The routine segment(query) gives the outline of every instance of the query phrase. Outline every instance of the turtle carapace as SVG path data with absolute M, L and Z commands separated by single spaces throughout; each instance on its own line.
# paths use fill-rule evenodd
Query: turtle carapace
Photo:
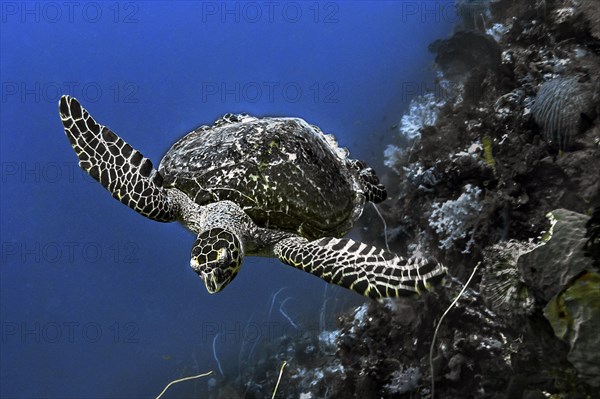
M 191 267 L 202 279 L 211 294 L 220 291 L 237 275 L 245 255 L 277 257 L 285 263 L 374 299 L 417 293 L 433 278 L 444 274 L 445 268 L 432 259 L 408 259 L 363 243 L 341 237 L 347 233 L 361 213 L 366 201 L 381 202 L 386 198 L 386 191 L 373 170 L 363 162 L 349 159 L 347 149 L 339 148 L 333 136 L 323 134 L 320 129 L 298 118 L 258 118 L 247 115 L 226 115 L 211 126 L 202 126 L 177 141 L 165 155 L 157 170 L 149 160 L 106 127 L 98 124 L 76 99 L 64 95 L 59 101 L 59 110 L 66 134 L 79 159 L 80 166 L 96 179 L 120 201 L 144 216 L 160 222 L 179 221 L 197 235 L 191 254 Z

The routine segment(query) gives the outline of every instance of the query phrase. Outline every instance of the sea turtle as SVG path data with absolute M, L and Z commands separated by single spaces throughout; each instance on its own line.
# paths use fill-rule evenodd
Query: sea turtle
M 98 124 L 74 97 L 64 96 L 59 100 L 59 112 L 67 136 L 79 159 L 79 165 L 104 186 L 116 198 L 145 217 L 162 222 L 180 221 L 198 236 L 191 251 L 191 267 L 202 279 L 210 293 L 220 292 L 238 274 L 244 255 L 276 257 L 283 262 L 371 298 L 377 299 L 415 293 L 428 286 L 430 279 L 444 274 L 445 268 L 432 259 L 407 259 L 363 243 L 340 237 L 347 233 L 361 213 L 366 201 L 380 202 L 386 198 L 386 192 L 373 170 L 363 162 L 349 159 L 347 150 L 338 147 L 333 136 L 323 134 L 320 129 L 298 118 L 280 117 L 257 118 L 244 114 L 227 114 L 210 126 L 202 126 L 177 141 L 164 156 L 157 171 L 149 160 L 106 127 Z

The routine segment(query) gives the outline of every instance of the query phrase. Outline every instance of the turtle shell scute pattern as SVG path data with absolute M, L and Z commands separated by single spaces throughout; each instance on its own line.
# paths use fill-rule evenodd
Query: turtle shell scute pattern
M 165 180 L 164 185 L 177 187 L 200 205 L 223 200 L 230 200 L 236 203 L 261 227 L 273 228 L 297 233 L 309 239 L 330 235 L 340 236 L 348 232 L 364 207 L 365 196 L 353 172 L 338 147 L 331 144 L 332 140 L 300 118 L 255 118 L 244 114 L 225 116 L 209 129 L 197 130 L 184 137 L 174 144 L 162 160 L 159 169 Z

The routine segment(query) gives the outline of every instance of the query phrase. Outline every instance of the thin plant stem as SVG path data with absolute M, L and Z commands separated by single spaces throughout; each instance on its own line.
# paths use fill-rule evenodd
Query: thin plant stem
M 435 329 L 430 348 L 429 358 L 431 379 L 431 399 L 434 399 L 435 395 L 434 376 L 433 357 L 433 353 L 435 344 L 440 326 L 444 318 L 447 314 L 457 302 L 463 294 L 474 276 L 481 262 L 479 262 L 474 268 L 469 278 L 463 288 L 450 305 L 441 316 Z

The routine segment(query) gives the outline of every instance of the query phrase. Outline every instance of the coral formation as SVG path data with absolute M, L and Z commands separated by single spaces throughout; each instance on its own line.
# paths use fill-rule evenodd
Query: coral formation
M 443 98 L 434 123 L 420 128 L 408 150 L 396 151 L 388 163 L 396 171 L 387 177 L 395 188 L 392 201 L 380 206 L 390 227 L 390 247 L 405 250 L 413 248 L 432 253 L 449 265 L 449 274 L 464 281 L 478 261 L 483 264 L 474 286 L 445 320 L 453 334 L 441 330 L 440 354 L 434 361 L 437 397 L 594 397 L 597 371 L 584 354 L 598 353 L 596 339 L 585 333 L 598 325 L 589 322 L 595 317 L 591 284 L 584 300 L 573 300 L 577 278 L 598 272 L 600 253 L 598 211 L 589 219 L 592 210 L 600 205 L 600 106 L 600 34 L 600 8 L 585 0 L 526 1 L 506 0 L 477 1 L 461 0 L 456 3 L 461 20 L 453 37 L 431 44 L 438 69 L 438 101 Z M 408 331 L 423 338 L 426 317 L 420 317 L 424 305 L 437 319 L 451 296 L 451 285 L 436 292 L 437 308 L 429 302 L 411 305 L 412 322 L 420 326 Z M 409 352 L 394 371 L 370 362 L 389 382 L 393 372 L 415 366 L 422 374 L 419 397 L 427 397 L 428 368 L 421 357 Z M 582 329 L 577 345 L 552 329 L 558 319 L 548 320 L 548 304 L 559 300 L 574 306 L 559 313 L 569 327 Z M 485 343 L 488 353 L 476 352 L 476 345 L 468 340 L 470 331 Z M 465 382 L 466 369 L 481 380 Z M 382 311 L 379 315 L 400 328 L 400 324 Z M 373 242 L 382 238 L 371 230 L 365 230 Z M 466 325 L 466 320 L 479 314 L 478 324 Z M 400 148 L 406 145 L 398 138 L 393 144 Z M 497 337 L 485 325 L 491 321 Z M 392 397 L 389 392 L 377 392 L 383 397 Z M 369 329 L 362 334 L 363 339 L 373 333 Z
M 439 247 L 443 249 L 448 249 L 455 244 L 456 241 L 465 240 L 467 236 L 471 236 L 474 228 L 474 222 L 475 218 L 484 207 L 480 201 L 481 189 L 468 184 L 464 188 L 460 196 L 455 200 L 449 200 L 442 203 L 434 202 L 432 205 L 432 212 L 429 221 L 429 226 L 434 229 L 437 234 L 444 239 L 439 242 Z M 469 253 L 474 241 L 471 239 L 465 244 L 464 253 Z
M 385 151 L 389 188 L 397 190 L 379 207 L 389 226 L 387 238 L 392 251 L 430 253 L 448 264 L 449 278 L 433 294 L 417 299 L 400 299 L 383 303 L 368 302 L 338 316 L 336 328 L 308 329 L 295 314 L 296 336 L 261 345 L 255 352 L 252 385 L 247 378 L 237 381 L 239 397 L 262 398 L 271 392 L 278 365 L 286 359 L 289 363 L 279 390 L 282 397 L 323 398 L 431 398 L 430 380 L 433 374 L 436 398 L 596 398 L 598 390 L 598 319 L 600 203 L 600 95 L 597 82 L 600 75 L 600 8 L 591 0 L 456 0 L 460 20 L 452 37 L 430 45 L 436 56 L 438 89 L 412 101 L 392 144 Z M 362 221 L 364 239 L 384 246 L 381 230 L 368 227 L 381 224 L 368 209 Z M 441 325 L 439 320 L 480 261 L 482 265 Z M 429 352 L 437 325 L 434 356 L 430 364 Z
M 577 76 L 556 78 L 542 84 L 536 96 L 531 111 L 536 122 L 542 127 L 546 140 L 564 150 L 568 149 L 573 138 L 577 136 L 584 127 L 584 123 L 594 119 L 594 109 L 593 105 L 594 87 L 588 83 L 582 83 Z
M 444 105 L 443 101 L 437 99 L 434 93 L 428 93 L 411 99 L 408 112 L 402 116 L 398 129 L 398 134 L 397 138 L 400 146 L 394 145 L 389 145 L 384 152 L 384 164 L 389 167 L 396 170 L 396 166 L 402 157 L 405 151 L 404 149 L 410 146 L 416 140 L 421 137 L 421 132 L 425 127 L 435 125 L 440 108 Z
M 534 309 L 534 299 L 529 290 L 517 265 L 519 258 L 538 246 L 532 243 L 512 241 L 507 241 L 496 244 L 484 250 L 484 258 L 485 266 L 483 270 L 480 286 L 482 296 L 486 304 L 495 312 L 508 318 L 514 314 L 525 315 L 531 314 Z
M 557 337 L 568 343 L 569 347 L 568 359 L 575 367 L 585 380 L 592 386 L 600 388 L 600 334 L 597 334 L 600 330 L 600 274 L 593 272 L 585 272 L 564 290 L 552 298 L 544 309 L 544 315 L 549 321 Z
M 399 133 L 403 136 L 410 140 L 413 140 L 419 138 L 421 129 L 426 126 L 433 126 L 436 122 L 440 107 L 443 105 L 443 102 L 436 100 L 434 93 L 427 93 L 427 94 L 415 97 L 410 103 L 409 108 L 409 112 L 402 117 L 399 128 Z
M 597 206 L 594 210 L 592 215 L 586 224 L 586 236 L 587 240 L 584 246 L 586 252 L 586 256 L 588 256 L 593 260 L 595 267 L 600 268 L 600 206 Z
M 403 370 L 398 370 L 393 372 L 389 383 L 383 386 L 384 389 L 391 394 L 400 394 L 414 391 L 419 385 L 419 382 L 421 378 L 421 373 L 419 369 L 414 367 L 409 367 Z
M 544 244 L 518 258 L 518 266 L 522 273 L 524 280 L 530 288 L 535 291 L 536 295 L 546 302 L 564 288 L 576 276 L 587 270 L 593 270 L 592 260 L 585 256 L 586 230 L 585 225 L 589 218 L 581 214 L 563 209 L 559 209 L 551 212 L 549 216 L 553 222 L 552 228 Z

